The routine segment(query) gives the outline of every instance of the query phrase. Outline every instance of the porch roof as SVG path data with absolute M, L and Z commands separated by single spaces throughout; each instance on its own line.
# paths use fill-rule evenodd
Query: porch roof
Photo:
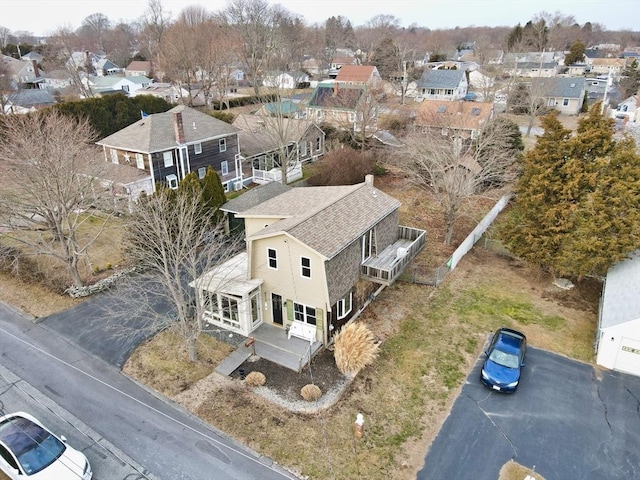
M 241 297 L 247 295 L 258 287 L 263 283 L 263 279 L 248 279 L 248 256 L 245 251 L 228 260 L 210 271 L 205 273 L 193 282 L 191 282 L 190 286 L 211 292 L 227 294 Z

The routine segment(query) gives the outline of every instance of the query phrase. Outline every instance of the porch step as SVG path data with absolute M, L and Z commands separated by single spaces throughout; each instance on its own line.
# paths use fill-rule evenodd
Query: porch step
M 256 340 L 254 346 L 256 355 L 270 361 L 295 371 L 300 372 L 308 357 L 308 355 L 304 355 L 304 359 L 298 354 L 284 350 Z
M 253 349 L 251 347 L 247 347 L 243 345 L 241 345 L 234 351 L 218 365 L 215 369 L 215 371 L 225 376 L 228 376 L 247 360 L 253 353 Z

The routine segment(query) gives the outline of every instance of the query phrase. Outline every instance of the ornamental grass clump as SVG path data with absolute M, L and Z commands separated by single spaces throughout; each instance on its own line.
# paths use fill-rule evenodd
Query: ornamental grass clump
M 301 395 L 305 401 L 315 401 L 320 398 L 322 394 L 321 389 L 317 385 L 313 384 L 308 384 L 303 386 L 301 390 Z
M 264 374 L 260 372 L 256 371 L 252 371 L 246 376 L 245 381 L 246 384 L 253 387 L 262 386 L 266 383 L 266 378 Z
M 347 375 L 354 375 L 360 370 L 374 361 L 377 356 L 379 344 L 375 343 L 375 338 L 372 332 L 362 323 L 353 322 L 345 325 L 335 337 L 334 346 L 334 355 L 337 367 L 342 374 Z

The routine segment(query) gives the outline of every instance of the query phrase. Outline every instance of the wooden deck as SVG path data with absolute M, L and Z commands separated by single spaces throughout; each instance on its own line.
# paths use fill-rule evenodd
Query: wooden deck
M 398 240 L 377 255 L 368 259 L 361 267 L 361 277 L 385 285 L 390 285 L 397 279 L 407 266 L 424 247 L 426 240 L 426 231 L 415 229 L 409 227 L 399 226 Z M 404 256 L 399 253 L 404 251 Z
M 230 375 L 246 360 L 252 355 L 256 355 L 267 360 L 295 371 L 300 372 L 308 362 L 319 350 L 323 344 L 317 341 L 311 342 L 295 337 L 288 339 L 286 329 L 270 324 L 262 324 L 228 357 L 217 367 L 216 371 L 224 375 Z

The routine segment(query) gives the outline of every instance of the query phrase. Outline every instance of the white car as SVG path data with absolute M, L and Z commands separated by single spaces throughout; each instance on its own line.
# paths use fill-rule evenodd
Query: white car
M 0 470 L 7 474 L 11 480 L 92 480 L 92 471 L 86 456 L 68 445 L 64 437 L 57 437 L 32 416 L 23 412 L 18 412 L 0 417 Z

